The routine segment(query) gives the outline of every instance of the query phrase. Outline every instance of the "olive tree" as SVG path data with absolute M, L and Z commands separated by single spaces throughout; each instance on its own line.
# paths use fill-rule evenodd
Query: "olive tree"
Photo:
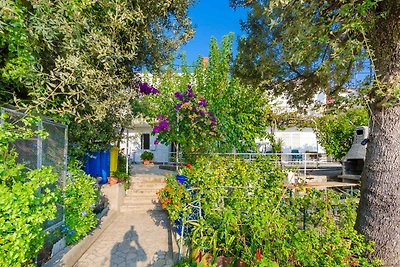
M 97 140 L 99 131 L 106 142 L 115 137 L 113 128 L 124 126 L 135 115 L 131 107 L 133 102 L 137 97 L 137 92 L 132 84 L 135 69 L 157 70 L 170 60 L 174 52 L 194 34 L 188 14 L 188 8 L 193 4 L 193 0 L 162 1 L 150 0 L 85 0 L 81 1 L 63 0 L 32 0 L 28 1 L 18 0 L 2 0 L 0 4 L 0 84 L 1 88 L 0 99 L 1 104 L 9 103 L 36 110 L 47 115 L 58 118 L 62 122 L 75 124 L 73 128 L 77 130 L 81 129 L 89 141 Z

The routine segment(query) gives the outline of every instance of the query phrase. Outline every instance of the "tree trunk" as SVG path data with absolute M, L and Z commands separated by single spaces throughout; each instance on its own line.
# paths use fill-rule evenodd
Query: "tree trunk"
M 370 125 L 370 132 L 366 158 L 361 184 L 361 196 L 358 213 L 356 226 L 361 233 L 365 235 L 367 239 L 375 242 L 375 252 L 370 256 L 379 258 L 385 263 L 384 266 L 400 266 L 400 105 L 386 109 L 379 110 L 374 110 L 374 117 L 372 125 Z
M 374 62 L 377 79 L 372 92 L 373 102 L 371 106 L 371 118 L 369 140 L 364 168 L 361 180 L 361 196 L 356 223 L 356 227 L 367 239 L 375 242 L 375 250 L 370 257 L 382 259 L 383 266 L 400 266 L 400 108 L 398 98 L 400 79 L 400 0 L 387 0 L 379 3 L 377 12 L 386 11 L 387 15 L 379 19 L 369 33 L 369 39 L 374 55 Z

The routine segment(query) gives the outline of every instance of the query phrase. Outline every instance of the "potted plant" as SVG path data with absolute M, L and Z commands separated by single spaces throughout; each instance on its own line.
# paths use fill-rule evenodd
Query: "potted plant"
M 146 151 L 141 154 L 141 158 L 143 161 L 144 165 L 146 165 L 151 164 L 149 163 L 153 160 L 154 156 L 153 153 L 149 151 Z

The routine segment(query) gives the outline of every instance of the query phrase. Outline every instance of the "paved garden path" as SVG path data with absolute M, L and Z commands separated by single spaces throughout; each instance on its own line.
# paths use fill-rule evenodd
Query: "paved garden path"
M 168 219 L 165 211 L 161 210 L 158 203 L 156 203 L 156 191 L 162 187 L 164 183 L 163 174 L 168 171 L 161 170 L 156 166 L 133 165 L 133 174 L 131 188 L 127 192 L 124 205 L 114 221 L 102 234 L 80 259 L 74 267 L 132 267 L 171 266 L 173 257 L 172 244 L 172 236 L 169 227 Z

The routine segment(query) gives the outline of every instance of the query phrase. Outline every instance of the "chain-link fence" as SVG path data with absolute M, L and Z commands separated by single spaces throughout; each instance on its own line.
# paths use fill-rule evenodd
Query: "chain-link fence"
M 28 139 L 21 139 L 14 142 L 13 146 L 18 154 L 18 163 L 22 163 L 29 169 L 41 168 L 43 166 L 49 166 L 53 167 L 53 171 L 58 174 L 58 182 L 60 187 L 64 187 L 65 185 L 67 162 L 68 127 L 62 124 L 56 123 L 47 118 L 43 117 L 42 120 L 31 130 L 43 130 L 48 134 L 46 138 L 42 138 L 39 136 L 35 136 Z M 44 227 L 48 230 L 54 229 L 63 223 L 64 217 L 63 207 L 61 205 L 57 205 L 57 215 L 55 220 L 47 221 Z M 6 119 L 10 122 L 18 124 L 22 123 L 21 120 L 26 114 L 7 108 L 2 108 L 1 113 L 6 113 L 10 116 Z M 54 188 L 57 185 L 53 185 Z

